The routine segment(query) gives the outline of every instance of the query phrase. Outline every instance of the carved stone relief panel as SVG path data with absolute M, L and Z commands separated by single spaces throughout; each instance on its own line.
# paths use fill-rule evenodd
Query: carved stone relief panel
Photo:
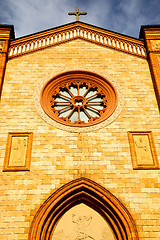
M 22 137 L 24 136 L 20 137 L 15 136 L 13 137 L 12 138 L 11 148 L 10 155 L 9 166 L 25 166 L 25 162 L 27 147 L 28 136 Z
M 65 213 L 59 221 L 54 231 L 52 236 L 52 240 L 65 240 L 63 239 L 70 240 L 115 240 L 114 234 L 113 234 L 111 229 L 107 222 L 102 218 L 102 216 L 91 208 L 86 205 L 82 203 L 75 206 Z
M 137 165 L 144 164 L 144 165 L 153 164 L 153 159 L 149 143 L 148 135 L 142 135 L 138 134 L 140 135 L 133 135 L 133 137 L 135 148 L 136 153 L 137 157 Z
M 4 171 L 14 171 L 29 170 L 31 153 L 32 135 L 32 133 L 9 133 L 8 135 L 8 139 L 7 143 L 5 159 L 4 164 Z
M 153 140 L 152 132 L 129 132 L 128 134 L 129 138 L 131 154 L 133 167 L 135 169 L 151 169 L 158 168 L 158 160 L 156 154 L 155 148 Z

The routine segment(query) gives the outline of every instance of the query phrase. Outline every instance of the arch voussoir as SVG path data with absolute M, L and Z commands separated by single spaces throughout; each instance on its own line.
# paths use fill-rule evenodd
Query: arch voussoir
M 70 182 L 59 189 L 48 198 L 42 205 L 37 212 L 35 216 L 31 225 L 29 236 L 28 240 L 50 240 L 53 233 L 56 225 L 59 220 L 63 215 L 66 212 L 74 206 L 80 203 L 84 203 L 99 213 L 106 221 L 110 226 L 115 237 L 115 240 L 138 240 L 138 234 L 132 217 L 128 211 L 118 199 L 114 196 L 107 190 L 98 184 L 91 180 L 84 178 L 80 178 Z

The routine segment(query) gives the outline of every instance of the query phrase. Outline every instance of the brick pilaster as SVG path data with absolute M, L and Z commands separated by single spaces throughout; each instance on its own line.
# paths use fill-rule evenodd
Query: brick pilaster
M 146 46 L 148 56 L 148 60 L 151 73 L 153 80 L 153 82 L 157 99 L 159 107 L 160 110 L 160 60 L 159 62 L 158 56 L 160 56 L 160 25 L 148 25 L 146 26 L 142 26 L 141 28 L 140 37 L 144 38 Z
M 12 25 L 0 25 L 0 98 L 1 96 L 2 88 L 6 65 L 8 52 L 8 49 L 11 38 L 14 38 L 14 29 Z

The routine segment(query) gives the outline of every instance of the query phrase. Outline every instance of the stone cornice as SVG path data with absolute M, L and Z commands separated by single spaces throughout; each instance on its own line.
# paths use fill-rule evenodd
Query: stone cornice
M 18 39 L 12 40 L 10 44 L 10 48 L 8 54 L 8 59 L 20 56 L 26 54 L 52 46 L 55 46 L 59 44 L 79 38 L 105 47 L 110 48 L 127 53 L 133 55 L 143 58 L 146 58 L 146 50 L 143 41 L 127 36 L 123 35 L 113 32 L 100 28 L 81 22 L 74 22 L 66 25 L 51 29 L 31 35 L 23 37 Z

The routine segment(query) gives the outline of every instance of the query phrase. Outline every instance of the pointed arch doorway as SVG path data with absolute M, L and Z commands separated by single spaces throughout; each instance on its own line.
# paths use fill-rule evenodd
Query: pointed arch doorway
M 78 240 L 107 240 L 105 239 L 114 240 L 138 240 L 138 234 L 133 219 L 128 211 L 117 198 L 104 188 L 95 182 L 85 178 L 81 178 L 70 182 L 59 189 L 49 197 L 39 209 L 36 214 L 31 225 L 28 240 L 59 240 L 63 239 Z

